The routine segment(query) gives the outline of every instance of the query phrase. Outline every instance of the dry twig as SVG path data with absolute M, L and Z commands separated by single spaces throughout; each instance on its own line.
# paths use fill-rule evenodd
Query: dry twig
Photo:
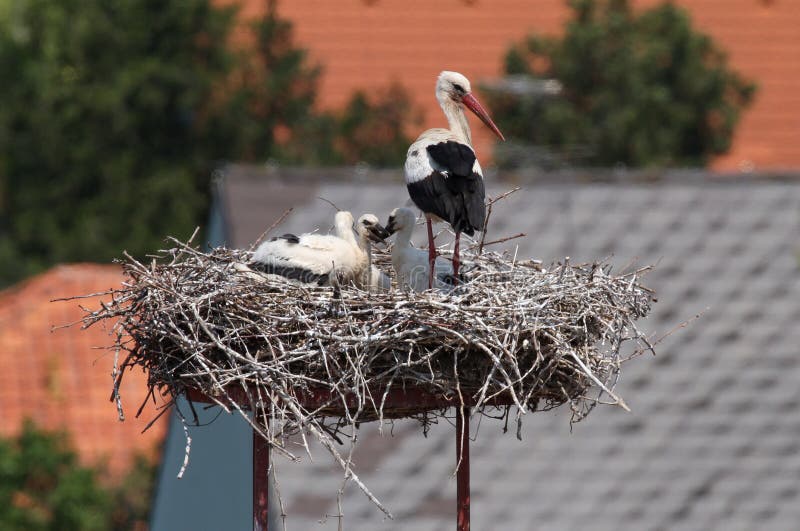
M 128 257 L 122 265 L 127 279 L 98 309 L 88 309 L 82 321 L 85 328 L 99 322 L 113 322 L 114 352 L 120 354 L 112 396 L 122 416 L 118 385 L 128 368 L 139 367 L 149 374 L 149 398 L 157 392 L 171 401 L 191 388 L 201 390 L 222 406 L 238 411 L 279 452 L 291 458 L 286 437 L 299 433 L 308 452 L 308 436 L 315 438 L 332 454 L 346 474 L 376 505 L 389 514 L 353 471 L 349 455 L 338 452 L 335 443 L 353 434 L 359 422 L 414 416 L 426 427 L 431 419 L 445 412 L 414 408 L 389 408 L 385 400 L 390 389 L 412 388 L 472 402 L 472 412 L 507 421 L 507 415 L 489 415 L 494 397 L 507 397 L 517 408 L 517 432 L 524 414 L 568 403 L 579 421 L 607 394 L 613 404 L 627 406 L 613 391 L 620 371 L 622 344 L 628 342 L 641 351 L 651 347 L 634 323 L 649 313 L 653 294 L 638 282 L 645 269 L 615 277 L 607 264 L 570 265 L 567 261 L 545 270 L 535 261 L 521 261 L 490 251 L 464 253 L 467 281 L 452 293 L 365 292 L 343 285 L 337 297 L 332 288 L 304 286 L 241 273 L 239 267 L 250 259 L 247 251 L 216 249 L 207 254 L 174 239 L 175 247 L 163 252 L 149 265 Z M 331 400 L 310 408 L 298 396 L 323 390 Z M 253 423 L 244 410 L 271 417 L 271 423 Z M 245 394 L 247 403 L 237 404 L 228 396 L 234 389 Z M 390 259 L 385 251 L 376 251 L 376 262 L 385 267 Z

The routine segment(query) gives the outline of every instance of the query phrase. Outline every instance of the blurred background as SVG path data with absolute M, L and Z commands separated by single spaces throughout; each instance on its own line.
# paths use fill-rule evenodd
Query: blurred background
M 139 259 L 165 246 L 167 234 L 185 240 L 200 226 L 197 243 L 246 248 L 291 206 L 281 232 L 328 231 L 336 206 L 384 218 L 407 199 L 402 167 L 409 144 L 426 128 L 446 125 L 433 93 L 437 74 L 445 69 L 463 72 L 508 140 L 500 145 L 476 119 L 470 122 L 490 197 L 520 185 L 521 190 L 495 207 L 489 231 L 499 237 L 524 232 L 527 237 L 507 243 L 510 252 L 544 261 L 608 259 L 617 266 L 657 263 L 647 280 L 660 299 L 644 326 L 659 342 L 657 355 L 627 363 L 618 389 L 634 412 L 599 407 L 586 421 L 570 427 L 568 411 L 527 416 L 521 442 L 489 421 L 475 427 L 472 462 L 473 529 L 698 529 L 789 530 L 800 522 L 800 192 L 800 4 L 791 0 L 537 0 L 403 0 L 290 1 L 0 0 L 0 530 L 247 529 L 251 526 L 250 434 L 244 422 L 214 410 L 201 411 L 206 425 L 192 429 L 192 458 L 184 480 L 176 479 L 186 443 L 181 423 L 145 400 L 146 374 L 130 373 L 122 390 L 127 420 L 119 422 L 110 397 L 113 354 L 99 348 L 109 344 L 108 330 L 55 329 L 83 315 L 76 302 L 50 302 L 61 297 L 102 292 L 124 280 L 113 260 L 126 251 Z M 343 504 L 345 529 L 453 529 L 455 514 L 453 427 L 441 423 L 424 438 L 418 425 L 400 422 L 391 438 L 364 424 L 355 457 L 361 477 L 396 516 L 389 521 L 355 489 L 347 488 Z M 276 463 L 287 529 L 336 529 L 341 471 L 320 451 L 313 462 Z

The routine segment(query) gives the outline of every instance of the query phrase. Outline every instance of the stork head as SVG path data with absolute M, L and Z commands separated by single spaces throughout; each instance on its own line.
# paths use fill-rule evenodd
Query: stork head
M 502 140 L 505 140 L 503 135 L 494 123 L 484 108 L 472 93 L 469 80 L 463 75 L 457 72 L 449 71 L 442 71 L 438 78 L 436 88 L 436 97 L 442 107 L 454 102 L 458 106 L 463 105 L 469 109 L 488 127 Z
M 400 208 L 397 208 L 392 211 L 387 222 L 386 229 L 390 235 L 399 231 L 401 231 L 409 227 L 413 227 L 416 221 L 416 214 L 409 208 L 404 207 Z
M 373 214 L 364 214 L 359 218 L 356 226 L 356 230 L 360 237 L 364 237 L 376 243 L 382 242 L 391 235 L 380 223 L 377 217 Z
M 352 214 L 348 211 L 339 211 L 335 214 L 334 221 L 334 226 L 337 232 L 340 236 L 348 234 L 352 235 L 354 220 Z

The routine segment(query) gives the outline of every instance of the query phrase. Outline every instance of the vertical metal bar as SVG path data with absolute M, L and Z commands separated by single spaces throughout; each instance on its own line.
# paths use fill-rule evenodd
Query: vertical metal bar
M 456 428 L 456 457 L 458 469 L 457 470 L 457 531 L 470 531 L 470 477 L 469 430 L 470 408 L 465 407 L 457 409 Z
M 269 482 L 270 446 L 268 442 L 253 429 L 253 531 L 268 531 Z M 268 422 L 268 418 L 264 421 Z

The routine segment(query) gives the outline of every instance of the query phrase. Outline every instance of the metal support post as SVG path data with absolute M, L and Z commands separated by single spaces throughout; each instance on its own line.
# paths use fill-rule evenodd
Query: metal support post
M 470 407 L 457 408 L 456 429 L 456 457 L 458 469 L 457 470 L 457 531 L 470 531 L 470 461 L 469 446 L 470 440 L 469 435 Z
M 268 531 L 269 486 L 270 446 L 268 442 L 255 430 L 253 430 L 253 531 Z

